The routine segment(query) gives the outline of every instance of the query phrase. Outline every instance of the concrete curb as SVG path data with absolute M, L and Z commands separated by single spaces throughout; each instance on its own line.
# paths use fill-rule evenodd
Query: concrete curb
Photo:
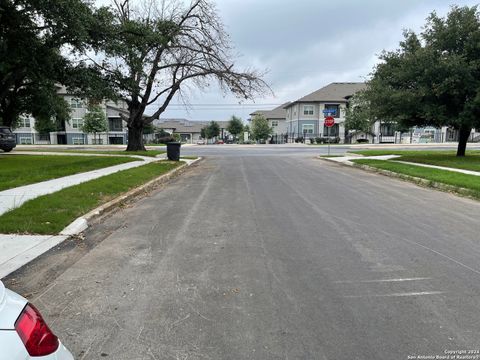
M 336 161 L 327 158 L 317 157 L 320 159 L 328 161 L 337 164 L 341 166 L 352 167 L 360 169 L 366 171 L 410 182 L 422 187 L 427 188 L 433 189 L 441 191 L 455 194 L 460 196 L 469 198 L 478 201 L 479 199 L 472 190 L 467 189 L 433 181 L 408 175 L 403 174 L 394 172 L 388 170 L 380 169 L 366 165 L 353 163 L 354 162 L 344 163 Z
M 78 235 L 88 228 L 88 223 L 118 206 L 118 205 L 152 189 L 161 184 L 166 182 L 176 176 L 182 170 L 202 160 L 202 156 L 194 160 L 190 160 L 186 163 L 138 187 L 133 189 L 122 195 L 92 210 L 86 214 L 76 219 L 61 231 L 58 235 L 62 235 L 73 236 Z

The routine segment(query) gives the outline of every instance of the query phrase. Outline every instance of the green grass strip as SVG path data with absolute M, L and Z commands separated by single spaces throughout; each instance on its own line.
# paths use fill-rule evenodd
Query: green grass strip
M 17 152 L 27 151 L 38 152 L 42 152 L 69 153 L 94 154 L 105 155 L 120 155 L 124 156 L 137 155 L 151 157 L 155 157 L 158 155 L 166 153 L 166 151 L 160 150 L 135 151 L 127 151 L 125 150 L 79 150 L 57 149 L 59 150 L 49 149 L 34 149 L 30 150 L 26 149 L 18 149 Z
M 460 188 L 471 190 L 471 195 L 477 198 L 480 198 L 480 177 L 472 175 L 463 174 L 445 170 L 433 169 L 417 166 L 404 164 L 392 161 L 360 159 L 352 160 L 355 164 L 367 165 L 376 168 L 410 176 L 424 179 L 428 181 L 445 184 Z
M 93 157 L 83 156 L 65 156 L 61 155 L 57 156 L 41 155 L 8 155 L 6 156 L 0 156 L 0 191 L 35 183 L 89 171 L 138 160 L 130 157 L 103 157 L 97 156 Z
M 85 214 L 104 203 L 169 171 L 180 165 L 181 162 L 160 161 L 119 172 L 64 189 L 55 193 L 42 196 L 27 202 L 20 207 L 6 213 L 0 217 L 0 233 L 45 234 L 56 234 L 77 218 Z
M 402 161 L 426 164 L 454 168 L 476 171 L 480 171 L 480 151 L 476 151 L 472 150 L 467 152 L 467 156 L 463 157 L 457 157 L 455 151 L 409 151 L 387 150 L 389 151 L 381 150 L 370 150 L 366 151 L 359 151 L 355 153 L 367 156 L 392 155 L 402 155 L 398 158 L 392 159 L 392 161 Z

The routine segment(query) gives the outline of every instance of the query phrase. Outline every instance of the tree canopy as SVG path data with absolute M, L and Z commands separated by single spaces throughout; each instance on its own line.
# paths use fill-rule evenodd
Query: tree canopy
M 268 89 L 259 72 L 251 70 L 237 70 L 231 52 L 232 47 L 213 3 L 209 0 L 194 0 L 187 6 L 182 2 L 168 2 L 157 0 L 146 0 L 135 3 L 131 0 L 114 0 L 115 6 L 109 13 L 105 11 L 103 25 L 99 25 L 105 35 L 97 44 L 97 58 L 91 57 L 87 62 L 89 70 L 100 74 L 111 90 L 127 103 L 130 114 L 126 119 L 129 132 L 128 150 L 144 150 L 142 135 L 144 126 L 160 116 L 166 109 L 175 96 L 184 96 L 183 90 L 192 85 L 198 88 L 208 87 L 215 80 L 223 90 L 231 92 L 242 99 L 250 99 Z M 154 112 L 149 116 L 143 116 L 147 105 Z
M 100 106 L 96 105 L 89 105 L 88 111 L 85 115 L 83 120 L 82 131 L 86 133 L 93 133 L 95 138 L 97 133 L 105 132 L 108 130 L 108 126 L 106 118 L 105 112 Z
M 372 116 L 378 119 L 397 122 L 402 126 L 447 126 L 459 131 L 459 141 L 457 156 L 465 156 L 466 143 L 473 127 L 480 127 L 480 17 L 477 7 L 461 7 L 453 6 L 446 17 L 440 17 L 434 12 L 428 17 L 423 31 L 418 34 L 407 30 L 398 50 L 389 52 L 383 52 L 380 58 L 381 62 L 374 70 L 365 93 L 365 97 L 369 103 Z
M 211 139 L 220 135 L 220 128 L 219 124 L 215 121 L 211 121 L 208 125 L 201 129 L 201 136 L 202 138 Z
M 251 134 L 253 139 L 256 140 L 267 140 L 270 135 L 271 135 L 273 130 L 272 129 L 269 124 L 267 119 L 262 115 L 255 115 L 252 120 L 251 127 Z
M 226 130 L 233 135 L 235 139 L 237 138 L 239 134 L 241 134 L 244 128 L 244 126 L 242 120 L 238 117 L 234 116 L 233 115 L 229 121 L 229 122 Z
M 30 114 L 47 124 L 54 117 L 64 120 L 68 118 L 67 104 L 57 96 L 57 83 L 67 84 L 69 78 L 76 70 L 76 64 L 66 55 L 70 52 L 83 50 L 91 37 L 92 33 L 93 13 L 89 2 L 80 0 L 3 0 L 0 4 L 0 122 L 4 125 L 13 127 L 20 114 Z

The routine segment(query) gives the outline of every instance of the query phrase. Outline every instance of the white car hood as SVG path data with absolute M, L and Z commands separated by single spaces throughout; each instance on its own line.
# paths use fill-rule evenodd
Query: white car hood
M 5 288 L 2 282 L 0 280 L 0 330 L 13 330 L 15 327 L 15 323 L 23 309 L 27 305 L 27 300 L 19 295 Z

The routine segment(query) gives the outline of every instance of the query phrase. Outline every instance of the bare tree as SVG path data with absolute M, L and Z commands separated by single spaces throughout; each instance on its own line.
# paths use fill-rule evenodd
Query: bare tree
M 271 89 L 262 79 L 264 74 L 251 69 L 240 71 L 235 68 L 231 44 L 213 3 L 209 0 L 194 0 L 188 7 L 178 1 L 144 0 L 141 6 L 135 8 L 131 0 L 114 0 L 115 6 L 105 15 L 102 32 L 108 35 L 97 49 L 97 54 L 89 59 L 93 68 L 100 72 L 111 88 L 122 99 L 126 101 L 129 111 L 127 121 L 129 133 L 127 151 L 144 150 L 143 137 L 143 127 L 151 122 L 162 114 L 176 95 L 182 95 L 182 90 L 189 86 L 203 88 L 210 85 L 212 81 L 217 81 L 223 92 L 231 92 L 241 99 L 251 99 Z M 152 115 L 144 115 L 147 107 L 154 110 Z

